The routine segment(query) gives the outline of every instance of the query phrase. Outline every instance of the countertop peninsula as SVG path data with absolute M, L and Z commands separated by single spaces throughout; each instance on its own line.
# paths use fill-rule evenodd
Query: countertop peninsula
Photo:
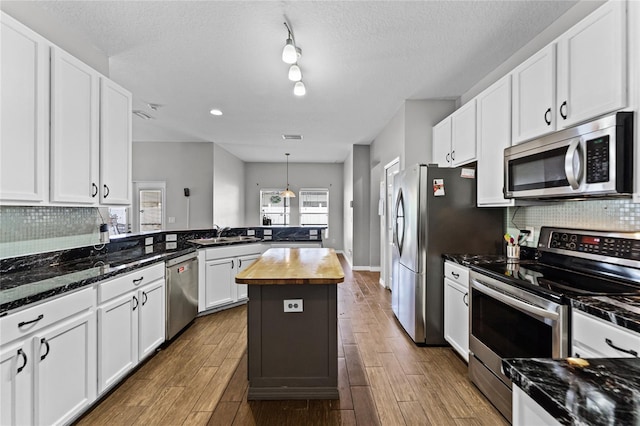
M 260 258 L 249 267 L 238 274 L 235 279 L 237 284 L 262 285 L 288 285 L 295 284 L 299 285 L 314 284 L 337 284 L 344 281 L 344 273 L 336 255 L 335 250 L 330 248 L 270 248 Z

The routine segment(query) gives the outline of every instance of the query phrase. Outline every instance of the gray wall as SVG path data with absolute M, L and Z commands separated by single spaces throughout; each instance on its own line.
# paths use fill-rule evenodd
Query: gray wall
M 370 218 L 371 204 L 370 200 L 371 196 L 370 192 L 371 180 L 370 157 L 370 145 L 353 145 L 353 251 L 352 266 L 355 268 L 368 268 L 370 265 Z
M 218 145 L 213 144 L 214 148 L 213 159 L 214 159 L 213 174 L 213 222 L 221 227 L 226 226 L 234 227 L 245 225 L 245 163 Z
M 213 143 L 208 142 L 133 142 L 133 181 L 166 181 L 166 217 L 176 217 L 175 223 L 166 223 L 165 229 L 172 230 L 187 229 L 187 217 L 186 200 L 183 189 L 190 188 L 190 216 L 189 229 L 198 229 L 211 228 L 213 221 Z
M 343 169 L 343 173 L 344 177 L 343 182 L 344 193 L 343 197 L 344 201 L 343 219 L 344 221 L 343 244 L 343 248 L 344 254 L 348 262 L 352 265 L 353 263 L 353 205 L 354 196 L 353 191 L 353 147 L 344 162 Z
M 299 189 L 314 188 L 329 188 L 329 236 L 324 242 L 324 246 L 342 250 L 343 246 L 343 164 L 325 163 L 293 163 L 289 162 L 289 188 L 298 194 Z M 286 163 L 245 163 L 245 226 L 258 226 L 262 224 L 260 210 L 260 189 L 283 189 L 286 185 Z M 292 201 L 290 211 L 291 225 L 299 225 L 299 199 L 297 198 Z

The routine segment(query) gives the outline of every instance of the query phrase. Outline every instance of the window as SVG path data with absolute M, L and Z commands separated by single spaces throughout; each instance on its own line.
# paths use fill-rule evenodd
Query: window
M 328 189 L 301 189 L 299 193 L 300 213 L 300 226 L 325 226 L 328 228 L 329 209 L 328 205 L 329 201 L 329 193 Z
M 269 189 L 260 191 L 261 220 L 263 225 L 285 225 L 290 224 L 290 200 L 287 198 L 283 198 L 280 194 L 282 190 L 276 189 Z

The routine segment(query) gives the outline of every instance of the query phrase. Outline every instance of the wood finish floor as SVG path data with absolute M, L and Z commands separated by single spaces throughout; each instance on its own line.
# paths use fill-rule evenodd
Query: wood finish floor
M 352 272 L 341 256 L 346 281 L 338 285 L 339 343 L 338 347 L 339 385 L 340 399 L 333 401 L 247 401 L 246 320 L 246 305 L 199 318 L 175 340 L 145 363 L 91 411 L 78 421 L 79 425 L 115 424 L 174 425 L 441 425 L 508 425 L 506 421 L 486 400 L 468 379 L 465 364 L 450 348 L 427 348 L 415 346 L 399 326 L 390 308 L 390 292 L 379 287 L 379 273 Z

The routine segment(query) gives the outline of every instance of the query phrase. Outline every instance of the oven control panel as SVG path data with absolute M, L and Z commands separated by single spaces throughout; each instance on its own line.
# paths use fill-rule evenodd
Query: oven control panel
M 627 259 L 640 261 L 640 240 L 614 237 L 599 235 L 595 235 L 553 231 L 549 243 L 549 247 L 555 249 L 559 249 L 611 257 Z

